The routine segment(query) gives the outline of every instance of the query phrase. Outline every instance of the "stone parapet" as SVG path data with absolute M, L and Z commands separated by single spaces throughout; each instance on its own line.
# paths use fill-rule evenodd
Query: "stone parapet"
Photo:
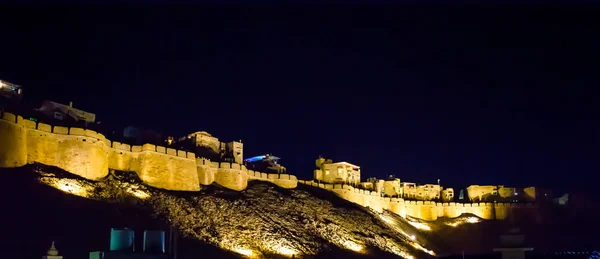
M 467 213 L 473 214 L 483 219 L 494 220 L 492 219 L 503 220 L 513 214 L 518 213 L 522 210 L 532 209 L 536 208 L 535 204 L 529 203 L 525 204 L 511 203 L 468 203 L 421 201 L 412 200 L 408 201 L 400 198 L 394 198 L 382 197 L 375 192 L 361 189 L 345 184 L 323 184 L 312 181 L 308 181 L 298 180 L 299 183 L 331 191 L 343 199 L 374 210 L 380 212 L 387 210 L 404 217 L 408 216 L 425 220 L 435 220 L 440 217 L 455 218 Z

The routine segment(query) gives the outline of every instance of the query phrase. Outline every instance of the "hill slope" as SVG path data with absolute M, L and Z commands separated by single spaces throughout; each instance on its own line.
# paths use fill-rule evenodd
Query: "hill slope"
M 197 258 L 193 255 L 218 254 L 219 258 L 236 257 L 240 254 L 267 255 L 303 255 L 337 257 L 413 257 L 423 258 L 430 257 L 432 244 L 420 236 L 419 230 L 407 224 L 400 233 L 389 225 L 390 219 L 383 221 L 380 216 L 354 204 L 345 201 L 328 192 L 313 187 L 302 187 L 292 190 L 282 189 L 272 184 L 252 181 L 247 190 L 235 193 L 212 185 L 197 193 L 172 192 L 149 188 L 140 184 L 135 174 L 121 173 L 98 182 L 88 181 L 55 168 L 28 166 L 24 168 L 0 171 L 6 184 L 0 193 L 5 211 L 3 217 L 8 226 L 1 244 L 3 251 L 8 251 L 13 258 L 39 258 L 52 240 L 56 240 L 60 252 L 70 258 L 86 258 L 88 252 L 108 248 L 110 227 L 130 227 L 140 233 L 145 229 L 169 229 L 170 224 L 180 231 L 182 238 L 179 244 L 179 258 Z M 391 216 L 392 221 L 396 222 L 404 219 Z M 417 235 L 414 241 L 410 235 Z
M 265 182 L 251 182 L 246 190 L 238 193 L 215 186 L 208 186 L 199 192 L 174 192 L 155 189 L 144 186 L 133 173 L 118 173 L 98 182 L 88 181 L 58 169 L 35 165 L 17 169 L 0 169 L 4 186 L 0 190 L 0 199 L 2 206 L 3 233 L 0 238 L 0 247 L 7 258 L 40 258 L 53 239 L 64 258 L 87 258 L 90 251 L 104 250 L 108 248 L 110 227 L 128 227 L 136 230 L 136 247 L 141 247 L 142 233 L 145 229 L 169 230 L 171 226 L 179 233 L 178 259 L 196 258 L 200 255 L 215 258 L 241 258 L 245 254 L 274 257 L 293 254 L 310 258 L 369 258 L 404 257 L 427 258 L 433 255 L 488 253 L 497 245 L 498 236 L 511 227 L 517 226 L 524 232 L 528 243 L 539 251 L 572 251 L 576 249 L 588 250 L 600 248 L 600 240 L 594 237 L 600 230 L 597 223 L 598 211 L 595 207 L 541 208 L 536 220 L 481 221 L 476 224 L 466 224 L 471 220 L 480 221 L 473 216 L 465 215 L 457 219 L 440 219 L 435 222 L 424 222 L 413 219 L 404 219 L 392 213 L 379 214 L 341 199 L 330 192 L 317 188 L 300 185 L 297 189 L 287 190 Z

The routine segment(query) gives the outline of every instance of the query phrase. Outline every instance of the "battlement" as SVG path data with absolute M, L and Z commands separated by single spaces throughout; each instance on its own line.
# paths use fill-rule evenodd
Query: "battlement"
M 195 153 L 150 144 L 138 145 L 131 145 L 109 140 L 103 135 L 95 131 L 76 127 L 62 127 L 26 120 L 21 116 L 6 112 L 0 115 L 0 167 L 12 168 L 23 166 L 29 163 L 40 163 L 57 167 L 91 180 L 98 180 L 107 176 L 110 170 L 116 170 L 136 173 L 145 184 L 158 188 L 185 191 L 198 191 L 201 185 L 209 185 L 215 183 L 230 189 L 240 191 L 245 189 L 249 181 L 267 181 L 284 188 L 294 188 L 300 183 L 328 190 L 344 199 L 379 212 L 388 210 L 404 217 L 409 216 L 427 220 L 434 220 L 440 217 L 454 218 L 469 212 L 484 219 L 505 219 L 516 212 L 536 208 L 534 203 L 496 203 L 488 202 L 466 203 L 405 200 L 401 198 L 383 197 L 384 192 L 355 187 L 356 184 L 322 183 L 311 181 L 298 180 L 293 174 L 270 174 L 247 169 L 243 164 L 228 162 L 214 162 L 204 158 L 198 158 Z
M 235 190 L 242 190 L 246 188 L 248 180 L 259 180 L 268 181 L 285 188 L 295 188 L 297 184 L 297 177 L 287 174 L 269 174 L 248 170 L 244 165 L 228 162 L 213 162 L 204 158 L 197 158 L 195 153 L 150 144 L 138 145 L 131 145 L 115 141 L 110 141 L 103 135 L 92 130 L 75 127 L 62 127 L 26 120 L 21 116 L 6 112 L 1 114 L 0 118 L 7 123 L 0 124 L 0 133 L 6 133 L 0 136 L 10 144 L 0 148 L 0 154 L 7 154 L 5 161 L 0 161 L 0 167 L 18 167 L 30 163 L 40 163 L 59 167 L 65 170 L 91 180 L 97 180 L 107 176 L 109 169 L 114 170 L 134 172 L 148 185 L 159 188 L 190 191 L 199 190 L 201 184 L 208 185 L 214 182 L 228 188 Z
M 248 180 L 255 180 L 266 181 L 271 182 L 281 187 L 291 189 L 296 187 L 298 183 L 298 180 L 296 176 L 288 174 L 269 174 L 252 170 L 248 170 Z
M 140 146 L 136 145 L 133 146 L 115 141 L 111 142 L 109 140 L 110 144 L 109 146 L 118 151 L 133 152 L 154 152 L 167 155 L 190 159 L 195 159 L 196 157 L 193 152 L 188 152 L 184 150 L 178 150 L 150 144 L 145 144 Z
M 96 139 L 96 140 L 101 141 L 107 146 L 119 151 L 136 152 L 149 151 L 185 158 L 195 158 L 195 154 L 193 152 L 189 152 L 182 150 L 177 150 L 160 146 L 156 146 L 151 144 L 145 144 L 141 146 L 133 146 L 115 141 L 110 141 L 102 134 L 92 130 L 75 127 L 54 126 L 47 124 L 23 119 L 22 116 L 7 112 L 3 112 L 1 118 L 3 120 L 16 123 L 18 125 L 22 125 L 28 129 L 38 130 L 44 132 L 65 135 L 87 137 Z M 80 139 L 87 142 L 88 138 Z
M 107 176 L 110 170 L 128 171 L 137 173 L 141 180 L 150 186 L 173 190 L 200 190 L 195 168 L 195 155 L 189 152 L 151 145 L 134 146 L 106 139 L 104 135 L 92 130 L 75 127 L 69 127 L 55 126 L 24 119 L 20 116 L 5 111 L 0 117 L 0 137 L 4 145 L 0 146 L 0 167 L 19 167 L 29 163 L 39 163 L 57 167 L 91 180 L 98 180 Z
M 491 202 L 469 203 L 443 202 L 412 200 L 406 200 L 399 198 L 382 197 L 380 193 L 359 188 L 346 184 L 325 184 L 312 181 L 298 180 L 299 183 L 331 191 L 340 197 L 344 199 L 362 206 L 371 208 L 379 212 L 386 210 L 396 213 L 403 217 L 409 216 L 425 220 L 435 220 L 440 217 L 456 218 L 466 213 L 473 214 L 484 219 L 505 219 L 509 216 L 519 211 L 535 208 L 537 205 L 530 203 L 495 203 Z

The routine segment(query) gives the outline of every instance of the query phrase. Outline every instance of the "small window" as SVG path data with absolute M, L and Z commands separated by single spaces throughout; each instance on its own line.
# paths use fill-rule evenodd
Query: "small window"
M 331 170 L 325 170 L 325 174 L 328 175 L 329 175 L 330 171 Z

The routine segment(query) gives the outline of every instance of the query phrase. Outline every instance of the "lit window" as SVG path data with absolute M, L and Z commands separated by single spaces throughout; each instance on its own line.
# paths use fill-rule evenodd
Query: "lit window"
M 325 174 L 328 175 L 329 175 L 330 171 L 331 170 L 325 170 Z

